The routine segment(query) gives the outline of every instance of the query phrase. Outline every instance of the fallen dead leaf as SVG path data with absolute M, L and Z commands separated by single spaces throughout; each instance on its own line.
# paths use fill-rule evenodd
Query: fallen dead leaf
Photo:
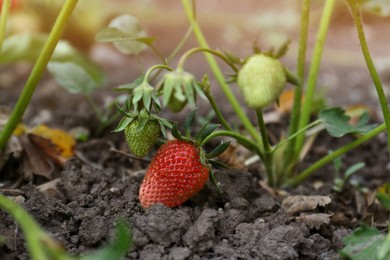
M 332 199 L 328 196 L 321 196 L 317 195 L 313 196 L 296 195 L 294 196 L 289 196 L 282 200 L 282 207 L 286 212 L 288 215 L 292 216 L 296 214 L 297 213 L 302 212 L 311 211 L 317 208 L 318 206 L 323 207 L 330 203 Z
M 242 146 L 239 144 L 232 142 L 226 150 L 221 154 L 218 157 L 222 162 L 233 168 L 241 170 L 246 170 L 246 166 L 245 162 L 247 158 L 246 158 L 248 154 L 247 150 Z
M 329 225 L 331 216 L 332 215 L 323 213 L 305 214 L 301 213 L 300 216 L 296 217 L 296 220 L 302 222 L 311 229 L 315 229 L 318 230 L 320 229 L 322 225 Z
M 38 125 L 29 131 L 29 136 L 37 136 L 45 138 L 51 141 L 54 145 L 49 148 L 55 150 L 60 156 L 66 158 L 64 159 L 68 159 L 74 155 L 74 150 L 76 142 L 73 136 L 62 130 L 48 127 L 44 125 Z M 43 149 L 47 149 L 47 144 L 45 143 L 42 147 Z M 42 140 L 38 140 L 37 145 L 40 146 Z

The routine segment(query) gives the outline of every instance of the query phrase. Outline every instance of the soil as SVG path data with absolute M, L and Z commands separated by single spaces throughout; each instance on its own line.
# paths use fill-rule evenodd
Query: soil
M 90 130 L 92 138 L 77 145 L 75 158 L 67 161 L 50 187 L 42 188 L 43 179 L 37 178 L 30 182 L 24 182 L 15 189 L 0 189 L 2 193 L 18 201 L 38 222 L 46 230 L 63 245 L 70 254 L 76 255 L 85 254 L 103 246 L 113 237 L 118 219 L 124 218 L 132 231 L 133 244 L 125 259 L 339 259 L 338 251 L 343 247 L 342 239 L 363 221 L 381 227 L 387 227 L 388 215 L 380 210 L 370 198 L 377 187 L 388 181 L 390 168 L 385 135 L 381 134 L 343 157 L 346 167 L 358 162 L 363 162 L 367 165 L 353 176 L 340 193 L 332 190 L 335 173 L 333 165 L 327 165 L 298 187 L 274 195 L 262 182 L 260 165 L 256 164 L 246 169 L 216 170 L 215 175 L 221 186 L 222 194 L 210 183 L 197 195 L 179 207 L 171 209 L 159 204 L 145 210 L 139 205 L 138 190 L 148 164 L 110 151 L 113 147 L 123 151 L 127 150 L 122 134 L 106 132 L 103 136 L 94 135 L 98 123 L 83 97 L 72 95 L 59 88 L 47 74 L 41 82 L 23 121 L 28 124 L 44 123 L 65 129 L 82 126 Z M 333 105 L 363 103 L 373 109 L 374 121 L 380 121 L 377 104 L 368 87 L 370 79 L 364 68 L 354 59 L 340 65 L 340 59 L 332 60 L 338 53 L 329 52 L 324 61 L 318 85 L 329 86 L 329 103 Z M 112 94 L 112 87 L 133 80 L 140 72 L 139 65 L 130 59 L 125 59 L 106 46 L 98 45 L 92 47 L 90 54 L 108 71 L 111 80 L 109 87 L 96 93 L 94 97 L 101 101 Z M 4 212 L 0 212 L 0 232 L 5 240 L 0 246 L 0 259 L 29 259 L 24 239 L 14 220 Z M 21 64 L 1 68 L 0 101 L 2 105 L 12 107 L 31 68 L 28 64 Z M 330 203 L 310 210 L 289 214 L 283 204 L 283 199 L 294 194 L 313 196 L 322 195 L 330 198 Z M 319 158 L 354 138 L 349 136 L 337 140 L 321 132 L 300 168 L 305 168 Z M 340 15 L 336 17 L 344 27 L 335 27 L 329 41 L 334 51 L 336 42 L 351 41 L 344 32 L 352 30 L 351 24 Z M 0 177 L 2 182 L 12 186 L 14 180 L 9 178 L 10 173 L 22 171 L 23 166 L 14 161 Z M 304 218 L 308 213 L 328 215 L 329 220 L 314 226 Z M 146 18 L 156 13 L 145 13 L 144 22 L 148 22 L 152 35 L 164 33 L 158 21 L 151 22 Z M 188 68 L 200 77 L 204 74 L 203 60 L 195 58 Z M 236 22 L 246 16 L 245 10 L 238 12 L 234 3 L 229 3 L 223 15 L 239 12 L 232 19 Z M 252 37 L 248 36 L 245 41 L 229 43 L 232 50 L 248 50 Z M 285 118 L 276 124 L 270 125 L 273 133 L 281 134 L 287 122 Z M 232 122 L 236 120 L 226 102 L 221 102 L 223 112 Z M 213 46 L 225 46 L 223 36 L 215 36 L 211 41 Z M 161 37 L 162 52 L 166 54 L 171 38 Z M 203 3 L 201 17 L 206 17 L 214 5 Z M 144 64 L 155 63 L 149 52 L 140 56 Z M 221 25 L 211 21 L 205 32 L 209 34 Z M 374 45 L 375 54 L 380 55 L 384 53 L 383 45 Z M 350 49 L 350 59 L 358 49 L 356 41 Z M 174 28 L 184 29 L 172 36 L 179 39 L 185 29 L 176 24 Z M 203 104 L 200 108 L 200 114 L 205 116 L 209 108 Z M 178 115 L 166 114 L 178 120 L 183 118 L 185 112 Z M 387 28 L 373 18 L 372 23 L 379 28 Z M 286 64 L 293 64 L 293 57 L 284 57 Z M 217 100 L 225 100 L 220 92 L 216 91 Z M 273 6 L 272 1 L 263 1 L 269 9 Z M 384 38 L 387 31 L 377 29 Z M 156 4 L 157 8 L 165 8 Z

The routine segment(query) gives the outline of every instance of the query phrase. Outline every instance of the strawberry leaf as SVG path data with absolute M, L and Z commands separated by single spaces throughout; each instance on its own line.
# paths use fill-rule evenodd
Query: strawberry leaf
M 337 107 L 335 108 L 325 109 L 319 112 L 319 118 L 324 125 L 325 125 L 326 129 L 331 136 L 336 137 L 341 137 L 347 134 L 363 134 L 368 132 L 373 129 L 378 125 L 375 124 L 367 125 L 369 117 L 368 113 L 366 112 L 362 114 L 357 124 L 356 125 L 352 125 L 349 123 L 350 117 L 346 115 L 344 109 Z
M 340 252 L 341 256 L 350 259 L 356 260 L 375 259 L 382 260 L 389 259 L 390 255 L 389 251 L 383 251 L 382 248 L 386 249 L 386 240 L 384 235 L 379 232 L 376 228 L 370 227 L 366 225 L 362 225 L 357 229 L 350 235 L 344 238 L 343 242 L 346 246 Z M 380 251 L 382 255 L 380 257 Z
M 390 15 L 390 2 L 387 0 L 364 0 L 362 4 L 362 8 L 366 10 L 370 11 L 380 16 L 389 17 Z
M 105 77 L 101 74 L 91 73 L 79 64 L 72 62 L 50 62 L 47 67 L 48 70 L 59 84 L 71 93 L 78 94 L 80 93 L 85 95 L 89 94 L 96 89 L 103 86 L 105 82 Z

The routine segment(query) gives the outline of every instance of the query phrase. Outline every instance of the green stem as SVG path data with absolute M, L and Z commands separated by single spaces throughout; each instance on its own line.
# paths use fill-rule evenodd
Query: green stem
M 384 131 L 386 128 L 385 124 L 381 124 L 381 125 L 372 130 L 366 134 L 360 137 L 354 141 L 342 147 L 328 155 L 324 157 L 300 173 L 296 176 L 292 178 L 287 182 L 287 186 L 295 186 L 299 184 L 304 180 L 310 176 L 313 172 L 331 162 L 338 157 L 353 149 Z
M 261 157 L 262 157 L 261 151 L 259 149 L 257 143 L 254 142 L 250 140 L 238 133 L 230 131 L 222 130 L 218 131 L 216 131 L 212 133 L 208 136 L 202 141 L 202 145 L 206 143 L 212 139 L 216 137 L 223 136 L 233 137 L 236 140 L 241 144 L 247 148 L 253 151 Z
M 188 58 L 189 57 L 195 53 L 200 52 L 204 52 L 209 53 L 216 56 L 220 58 L 224 61 L 237 73 L 239 70 L 230 60 L 226 58 L 227 57 L 220 52 L 207 48 L 201 47 L 197 47 L 189 50 L 182 55 L 178 63 L 177 67 L 179 68 L 183 68 L 185 62 Z
M 300 30 L 299 45 L 297 61 L 297 76 L 304 80 L 305 72 L 306 57 L 307 45 L 309 22 L 310 14 L 310 10 L 311 0 L 302 0 L 301 15 Z M 291 115 L 291 120 L 290 125 L 289 132 L 288 136 L 290 137 L 298 131 L 298 126 L 300 118 L 301 110 L 301 104 L 302 90 L 303 92 L 302 86 L 296 85 L 294 92 L 294 98 L 292 110 Z M 285 166 L 291 165 L 291 159 L 295 157 L 293 155 L 296 139 L 294 138 L 289 144 L 286 151 L 285 156 Z
M 229 131 L 233 131 L 228 122 L 227 122 L 214 98 L 211 93 L 209 89 L 207 90 L 205 90 L 204 93 L 209 101 L 209 102 L 215 113 L 219 121 L 225 129 Z
M 78 1 L 79 0 L 67 0 L 64 4 L 51 32 L 47 41 L 44 46 L 42 51 L 37 60 L 22 92 L 6 124 L 0 134 L 0 150 L 4 149 L 12 133 L 17 125 L 20 121 L 28 105 L 36 87 L 40 80 L 42 76 L 54 50 L 64 30 L 68 20 L 72 13 Z
M 267 130 L 264 119 L 262 109 L 261 108 L 257 109 L 256 108 L 256 113 L 260 131 L 263 142 L 265 154 L 265 158 L 264 158 L 263 162 L 265 166 L 267 175 L 268 183 L 271 187 L 274 187 L 275 183 L 273 161 L 273 151 L 268 138 Z
M 241 106 L 229 86 L 225 81 L 224 76 L 215 59 L 211 54 L 206 53 L 205 56 L 208 63 L 214 75 L 222 90 L 226 96 L 236 114 L 245 128 L 256 142 L 262 147 L 263 146 L 262 141 L 256 129 L 250 121 L 241 107 Z M 193 27 L 193 31 L 198 42 L 201 47 L 209 49 L 208 44 L 202 32 L 200 27 L 195 18 L 194 12 L 192 4 L 194 2 L 187 0 L 181 0 L 183 6 L 186 12 L 188 18 Z
M 173 71 L 171 70 L 173 69 L 168 66 L 163 64 L 157 64 L 159 65 L 155 65 L 148 69 L 146 73 L 145 74 L 143 82 L 146 83 L 144 82 L 148 83 L 148 79 L 150 75 L 154 70 L 159 69 L 165 69 L 169 71 Z
M 12 0 L 3 0 L 1 12 L 0 21 L 0 56 L 2 52 L 2 47 L 5 35 L 7 22 L 9 11 L 10 11 L 11 3 Z
M 176 47 L 168 57 L 167 60 L 168 62 L 173 59 L 182 48 L 190 36 L 193 29 L 191 24 L 183 37 L 179 43 Z
M 307 131 L 309 129 L 321 123 L 321 120 L 317 120 L 309 124 L 305 127 L 301 129 L 295 133 L 291 135 L 287 138 L 275 145 L 273 149 L 275 151 L 279 149 L 285 145 L 285 144 L 289 142 L 291 143 L 296 137 L 302 133 Z
M 330 20 L 335 2 L 335 0 L 326 0 L 323 12 L 317 37 L 314 51 L 310 69 L 307 84 L 307 88 L 304 99 L 302 112 L 299 123 L 298 129 L 302 129 L 308 124 L 310 117 L 314 95 L 316 88 L 316 84 L 322 56 L 324 46 L 326 37 L 328 31 Z M 296 160 L 303 146 L 305 137 L 302 133 L 297 138 L 295 146 L 294 155 L 295 156 L 294 160 Z
M 367 66 L 376 89 L 379 100 L 381 107 L 383 116 L 387 131 L 388 149 L 390 154 L 390 113 L 387 101 L 380 78 L 374 64 L 370 54 L 368 46 L 363 27 L 359 4 L 355 2 L 356 3 L 349 3 L 350 8 L 355 25 L 358 35 L 361 47 Z

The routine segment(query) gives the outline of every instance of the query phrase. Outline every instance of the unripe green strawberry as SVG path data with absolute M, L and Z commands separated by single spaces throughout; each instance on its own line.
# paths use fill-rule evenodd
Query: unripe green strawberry
M 173 112 L 180 112 L 184 107 L 187 103 L 187 100 L 182 101 L 178 99 L 174 96 L 172 96 L 167 105 L 168 109 L 169 109 Z
M 241 69 L 238 74 L 237 81 L 239 87 L 247 105 L 251 108 L 258 109 L 267 106 L 276 100 L 284 89 L 287 78 L 284 66 L 278 59 L 262 54 L 256 54 L 249 58 Z
M 125 136 L 129 147 L 131 151 L 134 155 L 138 157 L 145 157 L 157 141 L 159 136 L 160 130 L 160 126 L 157 120 L 151 120 L 147 121 L 146 125 L 142 129 L 138 131 L 139 119 L 134 119 L 125 129 Z
M 201 149 L 195 143 L 186 141 L 172 140 L 161 146 L 152 160 L 141 186 L 139 194 L 140 201 L 143 207 L 147 208 L 156 203 L 161 203 L 169 207 L 174 207 L 183 203 L 201 190 L 204 186 L 209 178 L 210 168 L 202 164 L 201 159 Z

